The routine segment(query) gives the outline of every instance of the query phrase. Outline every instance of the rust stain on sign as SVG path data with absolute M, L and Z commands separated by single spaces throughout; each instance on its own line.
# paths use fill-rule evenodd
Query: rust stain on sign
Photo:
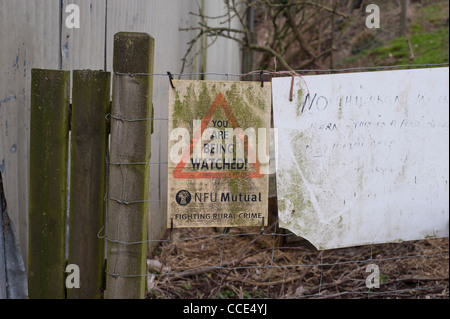
M 169 98 L 168 211 L 167 227 L 186 227 L 211 227 L 258 226 L 267 225 L 267 208 L 268 190 L 271 90 L 270 82 L 262 88 L 259 82 L 186 81 L 173 81 L 174 87 L 170 89 Z

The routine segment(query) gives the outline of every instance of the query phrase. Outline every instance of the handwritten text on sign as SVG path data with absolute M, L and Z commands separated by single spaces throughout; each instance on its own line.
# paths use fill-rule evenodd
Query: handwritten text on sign
M 271 91 L 270 82 L 261 87 L 261 82 L 181 81 L 174 81 L 175 87 L 169 91 L 169 145 L 168 186 L 168 227 L 205 227 L 258 226 L 267 225 L 268 177 L 270 168 L 269 163 Z
M 309 240 L 318 248 L 323 249 L 367 244 L 448 236 L 449 230 L 449 73 L 448 68 L 391 71 L 296 77 L 293 89 L 293 101 L 289 100 L 291 78 L 273 78 L 274 123 L 279 135 L 279 158 L 277 172 L 277 189 L 280 225 Z

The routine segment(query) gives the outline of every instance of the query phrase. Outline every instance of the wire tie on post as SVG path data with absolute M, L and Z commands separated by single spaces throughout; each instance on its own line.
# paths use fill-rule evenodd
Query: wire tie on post
M 173 82 L 173 77 L 172 73 L 168 71 L 167 74 L 169 78 L 170 84 L 173 90 L 174 89 L 175 89 Z
M 262 69 L 260 72 L 261 87 L 264 87 L 264 80 L 263 75 L 264 73 Z
M 103 226 L 97 234 L 97 238 L 101 239 L 106 238 L 106 234 L 105 236 L 101 236 L 100 234 L 105 228 L 105 226 Z

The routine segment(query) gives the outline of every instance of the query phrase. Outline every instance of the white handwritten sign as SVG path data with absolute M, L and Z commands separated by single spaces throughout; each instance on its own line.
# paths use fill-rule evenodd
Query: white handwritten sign
M 268 185 L 270 169 L 270 124 L 271 102 L 271 84 L 267 83 L 261 88 L 261 82 L 250 82 L 174 80 L 174 88 L 169 91 L 168 211 L 167 226 L 176 228 L 191 227 L 215 227 L 268 226 Z
M 278 147 L 277 190 L 280 225 L 305 238 L 320 249 L 449 236 L 449 69 L 445 68 L 423 69 L 296 77 L 290 99 L 291 78 L 274 78 L 272 82 L 273 90 L 274 124 L 278 131 Z

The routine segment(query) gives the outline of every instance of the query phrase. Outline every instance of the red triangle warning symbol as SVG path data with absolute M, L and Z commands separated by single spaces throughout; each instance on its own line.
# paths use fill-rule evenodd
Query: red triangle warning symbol
M 179 179 L 227 178 L 261 178 L 265 176 L 261 171 L 261 166 L 259 161 L 254 154 L 252 149 L 247 140 L 247 136 L 238 136 L 241 140 L 244 139 L 244 152 L 250 155 L 256 159 L 255 163 L 248 163 L 254 167 L 255 171 L 239 171 L 217 172 L 183 172 L 183 170 L 190 158 L 197 143 L 201 141 L 201 137 L 219 106 L 223 109 L 224 113 L 234 129 L 239 128 L 239 125 L 223 93 L 219 92 L 210 107 L 201 123 L 201 125 L 191 141 L 190 146 L 184 153 L 180 161 L 173 172 L 173 177 Z

